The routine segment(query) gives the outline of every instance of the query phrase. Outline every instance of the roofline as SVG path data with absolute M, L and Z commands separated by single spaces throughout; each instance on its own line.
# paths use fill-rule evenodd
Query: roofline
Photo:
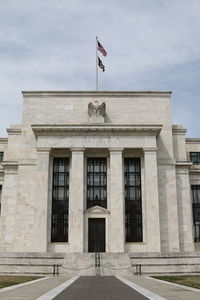
M 76 91 L 71 90 L 67 91 L 22 91 L 23 98 L 24 97 L 48 97 L 52 96 L 61 97 L 86 97 L 90 96 L 101 97 L 108 97 L 106 96 L 115 97 L 151 97 L 149 96 L 158 97 L 170 97 L 172 93 L 171 91 Z

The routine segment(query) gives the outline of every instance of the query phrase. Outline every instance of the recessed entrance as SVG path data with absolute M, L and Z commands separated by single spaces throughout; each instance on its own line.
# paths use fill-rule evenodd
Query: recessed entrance
M 89 218 L 88 221 L 88 252 L 105 252 L 105 218 Z

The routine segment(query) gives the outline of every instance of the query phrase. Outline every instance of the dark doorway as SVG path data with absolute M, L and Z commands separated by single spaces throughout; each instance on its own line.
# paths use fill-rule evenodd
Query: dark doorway
M 105 252 L 105 218 L 89 218 L 88 221 L 88 252 Z

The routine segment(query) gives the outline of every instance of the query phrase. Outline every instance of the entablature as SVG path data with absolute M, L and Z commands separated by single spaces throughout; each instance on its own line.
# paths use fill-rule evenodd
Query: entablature
M 162 129 L 162 125 L 153 124 L 149 125 L 142 124 L 140 125 L 110 124 L 98 125 L 93 124 L 87 125 L 89 124 L 83 124 L 65 125 L 63 124 L 59 125 L 31 125 L 32 129 L 36 137 L 38 136 L 61 135 L 91 135 L 95 134 L 102 135 L 109 135 L 107 134 L 116 135 L 135 135 L 158 136 Z

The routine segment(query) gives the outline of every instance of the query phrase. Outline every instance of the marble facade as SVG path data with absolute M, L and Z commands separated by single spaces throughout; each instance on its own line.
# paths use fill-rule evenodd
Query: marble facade
M 0 252 L 63 252 L 68 253 L 81 252 L 88 252 L 88 222 L 90 218 L 98 218 L 105 219 L 105 252 L 149 253 L 192 252 L 200 250 L 199 243 L 194 241 L 194 234 L 191 185 L 200 185 L 200 164 L 194 165 L 190 159 L 190 152 L 200 153 L 200 139 L 185 138 L 186 130 L 181 126 L 171 124 L 171 92 L 92 92 L 81 91 L 51 92 L 23 92 L 24 104 L 22 124 L 10 127 L 7 131 L 8 138 L 0 138 L 0 152 L 4 153 L 3 160 L 0 164 L 1 208 L 0 227 Z M 142 242 L 126 242 L 125 232 L 124 191 L 124 166 L 123 162 L 125 157 L 139 157 L 141 166 Z M 52 187 L 53 157 L 64 157 L 69 158 L 69 201 L 68 242 L 51 242 Z M 105 157 L 107 162 L 107 207 L 95 206 L 87 208 L 87 157 Z M 105 115 L 88 116 L 88 104 L 96 102 L 105 103 Z

